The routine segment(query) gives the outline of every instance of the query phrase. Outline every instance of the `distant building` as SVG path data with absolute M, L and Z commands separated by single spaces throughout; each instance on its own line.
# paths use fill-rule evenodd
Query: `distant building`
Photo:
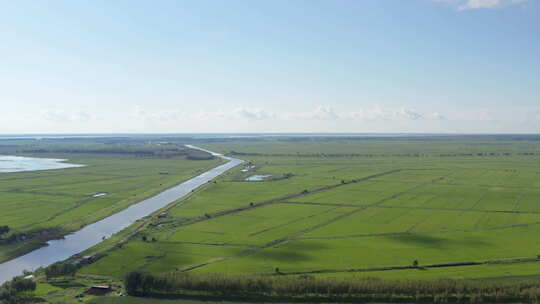
M 98 286 L 93 286 L 85 292 L 85 295 L 98 296 L 105 296 L 113 292 L 113 289 L 108 285 L 96 285 Z

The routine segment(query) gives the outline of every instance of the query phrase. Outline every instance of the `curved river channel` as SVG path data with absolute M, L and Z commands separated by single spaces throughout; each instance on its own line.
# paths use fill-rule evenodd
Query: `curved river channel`
M 101 242 L 104 236 L 108 237 L 122 230 L 138 220 L 162 208 L 175 201 L 184 197 L 193 190 L 217 177 L 232 168 L 244 162 L 239 159 L 231 158 L 206 150 L 192 146 L 187 147 L 201 150 L 222 158 L 229 161 L 228 162 L 190 179 L 178 185 L 168 189 L 154 196 L 133 205 L 115 214 L 89 225 L 78 231 L 72 234 L 67 235 L 64 239 L 49 241 L 47 246 L 35 250 L 27 254 L 1 264 L 0 265 L 0 285 L 18 275 L 22 274 L 23 270 L 34 270 L 40 267 L 45 267 L 59 261 L 65 260 L 73 255 L 81 252 Z

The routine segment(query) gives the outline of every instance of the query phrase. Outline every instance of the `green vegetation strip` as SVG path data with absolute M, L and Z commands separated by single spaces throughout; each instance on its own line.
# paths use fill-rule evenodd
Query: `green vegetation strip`
M 213 142 L 204 146 L 214 151 L 249 153 L 242 158 L 254 166 L 245 172 L 240 167 L 210 183 L 190 197 L 168 208 L 165 217 L 148 219 L 149 224 L 131 236 L 121 248 L 114 247 L 101 259 L 80 269 L 79 274 L 97 274 L 119 279 L 129 271 L 136 270 L 158 273 L 171 271 L 194 274 L 275 274 L 277 268 L 284 273 L 302 273 L 322 270 L 381 269 L 409 265 L 416 259 L 424 265 L 454 265 L 466 261 L 518 261 L 511 264 L 483 264 L 458 267 L 407 268 L 396 271 L 314 273 L 318 278 L 330 275 L 346 278 L 366 275 L 384 278 L 474 278 L 511 277 L 540 274 L 540 262 L 519 262 L 519 257 L 536 257 L 540 252 L 540 243 L 535 241 L 540 229 L 540 164 L 538 156 L 520 154 L 527 151 L 540 151 L 540 142 L 489 140 L 480 142 L 456 139 L 386 141 L 382 140 L 357 141 L 347 140 L 301 142 L 274 140 L 254 142 Z M 288 178 L 246 183 L 245 178 L 255 174 Z M 346 157 L 355 154 L 373 154 L 369 157 Z M 359 177 L 368 178 L 359 183 L 354 183 Z
M 273 277 L 247 276 L 209 275 L 196 276 L 181 274 L 172 274 L 156 275 L 138 272 L 131 272 L 125 278 L 125 289 L 129 295 L 145 297 L 177 297 L 196 296 L 207 300 L 213 297 L 223 300 L 252 300 L 260 302 L 281 301 L 369 302 L 414 303 L 424 302 L 429 303 L 445 303 L 449 302 L 460 303 L 494 303 L 523 302 L 536 303 L 540 295 L 540 281 L 510 282 L 490 282 L 447 280 L 416 281 L 410 280 L 351 279 L 345 280 L 304 276 L 277 276 Z
M 271 275 L 296 275 L 319 274 L 329 273 L 352 272 L 367 272 L 384 271 L 403 270 L 412 269 L 425 270 L 431 268 L 439 268 L 456 267 L 473 266 L 495 264 L 510 264 L 525 263 L 536 262 L 540 261 L 540 258 L 518 258 L 514 259 L 492 260 L 485 261 L 475 262 L 462 262 L 439 264 L 423 265 L 421 266 L 417 265 L 395 266 L 364 268 L 336 269 L 326 269 L 309 271 L 287 272 L 279 272 L 275 274 L 268 274 Z

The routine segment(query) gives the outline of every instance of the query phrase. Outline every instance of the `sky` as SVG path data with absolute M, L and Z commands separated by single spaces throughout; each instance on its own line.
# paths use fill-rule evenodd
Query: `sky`
M 540 133 L 540 0 L 200 0 L 148 1 L 130 0 L 56 1 L 0 0 L 0 134 L 31 133 L 241 133 L 311 132 L 316 133 Z

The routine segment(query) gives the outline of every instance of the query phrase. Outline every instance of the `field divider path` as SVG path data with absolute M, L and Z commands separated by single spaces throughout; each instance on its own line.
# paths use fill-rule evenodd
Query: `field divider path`
M 365 205 L 321 223 L 272 241 L 265 244 L 239 253 L 230 257 L 223 257 L 220 259 L 213 262 L 207 261 L 193 265 L 189 265 L 179 270 L 185 272 L 211 264 L 219 261 L 251 255 L 261 250 L 282 244 L 292 240 L 297 240 L 297 237 L 333 223 L 342 219 L 353 215 L 369 208 L 380 205 L 389 200 L 391 200 L 425 185 L 433 183 L 443 178 L 441 177 L 433 180 L 415 185 L 415 186 L 382 199 L 370 205 Z M 397 170 L 387 171 L 385 175 L 402 171 L 402 169 L 395 169 Z M 378 177 L 384 173 L 373 175 L 370 178 Z M 364 178 L 361 180 L 367 180 L 368 178 Z
M 400 169 L 394 169 L 347 182 L 333 185 L 325 186 L 309 191 L 305 191 L 258 203 L 249 206 L 232 209 L 212 214 L 210 217 L 201 217 L 195 220 L 185 224 L 185 225 L 189 225 L 214 218 L 218 216 L 222 216 L 272 204 L 279 203 L 294 198 L 301 197 L 306 195 L 329 190 L 339 187 L 372 179 L 403 171 Z M 330 220 L 301 231 L 285 237 L 277 239 L 265 244 L 239 253 L 230 257 L 222 257 L 183 267 L 184 268 L 179 269 L 180 272 L 185 272 L 211 264 L 217 262 L 223 261 L 227 259 L 235 258 L 250 255 L 263 249 L 281 244 L 291 240 L 293 235 L 302 234 L 310 232 L 306 230 L 315 229 L 327 225 L 340 219 L 351 215 L 366 209 L 371 205 L 363 206 L 352 211 L 338 216 Z M 395 194 L 390 197 L 377 202 L 374 204 L 383 204 L 387 199 L 392 199 L 399 194 Z M 424 184 L 420 184 L 412 188 L 418 187 Z M 409 189 L 404 192 L 408 191 L 413 189 Z
M 247 236 L 251 237 L 270 231 L 284 227 L 289 225 L 309 219 L 338 209 L 342 207 L 338 206 L 333 208 L 325 210 L 322 212 L 315 213 L 313 214 L 290 221 L 274 226 L 266 228 L 262 230 L 260 230 L 249 235 Z
M 465 209 L 470 209 L 474 210 L 476 206 L 478 206 L 487 195 L 485 192 L 476 202 L 475 200 L 475 203 L 468 208 Z M 460 214 L 460 216 L 464 214 L 463 213 L 466 211 L 462 211 Z
M 20 226 L 19 229 L 23 228 L 22 229 L 38 225 L 38 224 L 45 223 L 54 219 L 66 213 L 79 207 L 92 200 L 92 198 L 88 197 L 77 201 L 73 204 L 53 214 L 34 223 L 28 225 Z
M 369 206 L 367 205 L 350 204 L 334 203 L 330 203 L 310 202 L 304 202 L 292 201 L 294 202 L 288 201 L 284 201 L 286 202 L 278 202 L 281 204 L 300 205 L 305 205 L 324 206 L 344 207 L 356 207 L 354 208 L 361 206 Z
M 252 248 L 257 247 L 257 245 L 248 244 L 244 244 L 224 243 L 212 243 L 198 242 L 178 241 L 160 241 L 157 243 L 162 244 L 166 244 L 177 245 L 175 244 L 184 245 L 198 245 L 209 246 L 228 247 Z
M 268 200 L 241 207 L 219 211 L 214 213 L 210 213 L 206 215 L 197 217 L 183 223 L 177 226 L 186 226 L 220 217 L 265 206 L 278 203 L 283 203 L 288 200 L 312 194 L 326 191 L 334 189 L 340 187 L 376 178 L 395 173 L 402 171 L 402 169 L 396 169 L 368 176 L 342 183 L 331 185 L 324 186 L 314 189 L 286 195 L 281 197 Z M 357 205 L 353 207 L 358 207 Z
M 475 229 L 455 229 L 432 231 L 412 232 L 412 231 L 385 233 L 374 233 L 338 236 L 318 237 L 295 238 L 290 240 L 319 240 L 342 239 L 358 238 L 377 237 L 399 236 L 414 235 L 430 235 L 434 234 L 457 233 L 463 233 L 485 231 L 501 230 L 508 229 L 533 226 L 540 225 L 540 221 L 535 222 L 520 224 L 513 224 L 491 227 Z
M 353 215 L 369 208 L 373 208 L 383 204 L 388 201 L 399 197 L 404 194 L 409 193 L 427 184 L 434 182 L 440 178 L 431 181 L 415 185 L 415 186 L 382 199 L 372 204 L 361 206 L 358 208 L 347 213 L 345 213 L 327 221 L 322 223 L 320 223 L 311 227 L 292 234 L 286 237 L 290 240 L 294 238 L 298 235 L 302 235 L 311 232 L 315 230 L 333 223 L 342 219 Z
M 540 258 L 522 258 L 504 259 L 480 261 L 433 264 L 418 266 L 411 265 L 399 266 L 374 267 L 364 268 L 336 269 L 326 269 L 307 271 L 289 272 L 269 273 L 260 275 L 272 276 L 295 275 L 303 275 L 316 274 L 335 273 L 358 272 L 390 271 L 401 270 L 412 270 L 410 269 L 424 270 L 432 268 L 442 268 L 459 267 L 474 266 L 500 264 L 516 264 L 523 263 L 540 262 Z
M 38 191 L 31 191 L 19 189 L 7 189 L 9 190 L 0 191 L 0 193 L 22 194 L 39 195 L 48 196 L 61 197 L 74 198 L 78 198 L 85 197 L 84 195 L 80 195 L 61 193 L 42 192 Z
M 455 208 L 432 207 L 414 206 L 372 206 L 372 208 L 397 209 L 414 209 L 423 210 L 446 211 L 474 212 L 483 213 L 496 213 L 519 214 L 540 214 L 540 211 L 532 211 L 510 210 L 484 209 Z M 369 205 L 343 204 L 328 203 L 312 202 L 280 202 L 280 204 L 295 204 L 312 205 L 327 206 L 346 207 L 350 207 L 371 206 Z
M 519 206 L 519 204 L 522 199 L 524 195 L 523 192 L 520 192 L 516 197 L 516 199 L 514 203 L 513 202 L 513 206 L 512 210 L 517 210 Z
M 423 210 L 446 211 L 455 211 L 466 212 L 489 213 L 496 213 L 517 214 L 540 214 L 540 211 L 530 211 L 508 210 L 484 209 L 479 209 L 457 208 L 451 208 L 433 207 L 411 206 L 378 206 L 374 208 L 400 209 L 414 209 Z
M 29 186 L 12 188 L 4 190 L 3 192 L 17 191 L 21 191 L 22 194 L 26 191 L 31 193 L 35 191 L 30 191 L 28 190 L 60 186 L 86 184 L 96 182 L 112 181 L 116 181 L 120 179 L 130 179 L 137 178 L 137 176 L 129 176 L 123 175 L 119 176 L 103 174 L 85 173 L 86 176 L 99 176 L 95 179 L 90 179 L 82 181 L 76 181 L 57 183 L 33 185 Z M 21 180 L 34 179 L 42 179 L 58 177 L 76 176 L 80 176 L 80 174 L 57 174 L 59 175 L 45 176 L 38 176 L 32 177 L 20 178 L 6 179 L 9 181 Z M 110 178 L 103 178 L 103 176 L 110 176 Z M 7 180 L 5 179 L 0 179 L 0 181 Z M 40 192 L 36 192 L 37 194 L 41 194 Z M 88 168 L 88 166 L 84 168 Z M 101 176 L 101 178 L 98 177 Z

